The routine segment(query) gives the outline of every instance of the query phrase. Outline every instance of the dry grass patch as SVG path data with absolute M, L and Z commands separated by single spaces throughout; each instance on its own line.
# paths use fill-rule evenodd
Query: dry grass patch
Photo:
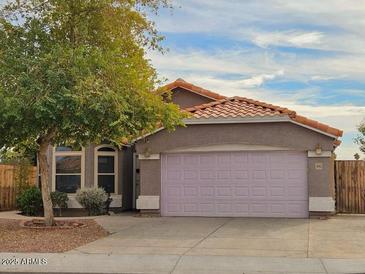
M 26 228 L 21 226 L 22 221 L 9 219 L 0 219 L 0 252 L 65 252 L 86 244 L 108 235 L 108 232 L 93 220 L 76 220 L 85 224 L 85 227 L 78 227 L 70 229 L 55 228 L 49 229 L 36 229 Z

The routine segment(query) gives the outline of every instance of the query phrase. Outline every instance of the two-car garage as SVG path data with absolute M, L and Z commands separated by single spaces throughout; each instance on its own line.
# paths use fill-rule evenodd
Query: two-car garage
M 161 216 L 205 216 L 214 217 L 218 216 L 233 217 L 293 217 L 304 218 L 308 217 L 307 156 L 305 152 L 285 151 L 235 151 L 231 152 L 206 152 L 162 154 L 161 159 Z
M 340 142 L 338 138 L 342 136 L 342 131 L 299 115 L 294 111 L 281 107 L 242 97 L 231 97 L 195 106 L 184 110 L 190 113 L 190 117 L 184 120 L 185 126 L 178 127 L 173 131 L 162 128 L 136 141 L 136 150 L 140 165 L 140 190 L 135 207 L 142 212 L 171 216 L 238 217 L 268 217 L 305 218 L 316 215 L 329 215 L 335 212 L 334 156 L 333 151 Z M 185 93 L 212 94 L 199 88 L 178 80 L 180 87 L 185 89 Z

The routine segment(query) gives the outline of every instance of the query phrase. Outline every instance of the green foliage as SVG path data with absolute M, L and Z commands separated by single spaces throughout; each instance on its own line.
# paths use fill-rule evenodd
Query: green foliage
M 11 2 L 2 9 L 0 19 L 0 146 L 11 147 L 23 144 L 33 147 L 45 142 L 53 144 L 66 143 L 86 144 L 91 142 L 98 143 L 106 139 L 120 145 L 125 139 L 129 139 L 162 125 L 169 129 L 182 124 L 181 120 L 184 116 L 176 105 L 164 103 L 160 94 L 152 91 L 158 83 L 156 72 L 145 56 L 146 50 L 160 50 L 159 42 L 162 38 L 146 15 L 148 11 L 157 12 L 160 7 L 169 5 L 166 0 L 113 0 L 87 1 L 53 0 L 49 1 L 39 0 L 20 0 Z
M 157 13 L 160 8 L 169 6 L 167 0 L 10 0 L 0 9 L 0 147 L 5 149 L 22 146 L 35 149 L 38 155 L 43 187 L 45 221 L 50 226 L 53 222 L 52 206 L 49 200 L 47 149 L 49 145 L 64 144 L 86 145 L 90 143 L 100 143 L 105 140 L 120 146 L 125 141 L 163 126 L 170 130 L 182 124 L 182 118 L 186 116 L 180 112 L 178 106 L 164 102 L 160 93 L 153 91 L 159 83 L 156 72 L 146 57 L 146 50 L 162 50 L 158 43 L 163 39 L 158 33 L 153 22 L 146 17 L 149 12 Z
M 59 216 L 62 216 L 62 209 L 69 207 L 67 203 L 69 199 L 67 193 L 56 191 L 53 192 L 51 192 L 51 198 L 53 206 L 54 207 L 58 208 Z
M 16 200 L 18 209 L 24 214 L 28 216 L 35 216 L 39 214 L 40 213 L 43 206 L 42 199 L 42 197 L 40 189 L 36 187 L 32 187 L 25 190 L 20 194 L 17 196 Z
M 87 210 L 89 215 L 92 216 L 103 214 L 105 209 L 105 203 L 108 196 L 103 188 L 86 188 L 82 189 L 79 189 L 76 194 L 76 200 Z
M 365 153 L 365 122 L 363 122 L 358 128 L 359 134 L 357 138 L 355 139 L 355 143 L 357 143 L 359 145 L 360 149 L 361 152 Z
M 361 159 L 360 158 L 360 157 L 359 153 L 355 153 L 354 155 L 354 159 L 357 160 Z
M 53 206 L 55 207 L 62 208 L 66 208 L 68 207 L 67 203 L 69 199 L 67 193 L 56 191 L 52 192 L 51 193 L 51 197 Z

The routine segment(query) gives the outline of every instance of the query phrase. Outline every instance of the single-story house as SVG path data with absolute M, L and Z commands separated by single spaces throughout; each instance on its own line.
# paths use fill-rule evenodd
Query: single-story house
M 79 207 L 73 198 L 75 189 L 86 186 L 101 186 L 111 193 L 114 200 L 111 206 L 157 213 L 163 216 L 280 217 L 306 218 L 311 214 L 333 213 L 335 209 L 334 168 L 334 150 L 341 142 L 337 139 L 342 136 L 342 131 L 299 115 L 293 110 L 242 97 L 226 97 L 211 91 L 198 87 L 179 78 L 176 81 L 166 86 L 172 93 L 170 100 L 192 115 L 185 120 L 186 127 L 179 127 L 173 132 L 169 132 L 163 128 L 137 139 L 134 143 L 119 150 L 107 144 L 101 145 L 91 145 L 76 151 L 66 147 L 49 148 L 49 158 L 52 169 L 49 176 L 52 182 L 52 189 L 70 193 L 70 207 Z

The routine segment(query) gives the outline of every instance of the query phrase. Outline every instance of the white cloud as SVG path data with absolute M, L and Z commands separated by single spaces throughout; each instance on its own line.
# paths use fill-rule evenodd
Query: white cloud
M 284 46 L 307 47 L 312 47 L 321 44 L 323 35 L 321 32 L 310 32 L 288 31 L 283 32 L 258 33 L 256 33 L 253 36 L 252 41 L 257 45 L 261 47 L 266 48 L 270 46 Z
M 249 40 L 263 47 L 270 45 L 283 45 L 345 52 L 354 54 L 360 52 L 365 55 L 365 19 L 365 0 L 313 0 L 299 1 L 277 0 L 249 0 L 241 1 L 219 0 L 212 1 L 208 0 L 177 0 L 176 9 L 172 16 L 159 17 L 157 21 L 159 29 L 165 32 L 196 33 L 211 33 L 237 40 Z
M 280 52 L 265 50 L 244 49 L 222 50 L 207 51 L 192 49 L 183 50 L 183 51 L 174 49 L 165 55 L 150 52 L 149 56 L 161 74 L 168 76 L 174 71 L 177 76 L 188 73 L 191 74 L 208 75 L 216 77 L 219 74 L 239 74 L 245 76 L 254 77 L 258 75 L 266 75 L 274 74 L 281 70 L 285 71 L 285 78 L 291 80 L 305 81 L 312 80 L 344 78 L 363 81 L 365 73 L 365 55 L 346 55 L 317 57 L 299 56 L 294 53 Z
M 315 75 L 313 76 L 309 79 L 316 81 L 326 81 L 336 79 L 336 77 L 327 76 L 319 75 Z M 341 77 L 337 77 L 337 79 L 339 78 Z
M 241 84 L 243 88 L 254 88 L 259 87 L 265 82 L 269 80 L 272 80 L 284 74 L 284 70 L 280 70 L 276 73 L 272 74 L 266 74 L 256 75 L 250 78 L 239 81 L 239 84 Z

